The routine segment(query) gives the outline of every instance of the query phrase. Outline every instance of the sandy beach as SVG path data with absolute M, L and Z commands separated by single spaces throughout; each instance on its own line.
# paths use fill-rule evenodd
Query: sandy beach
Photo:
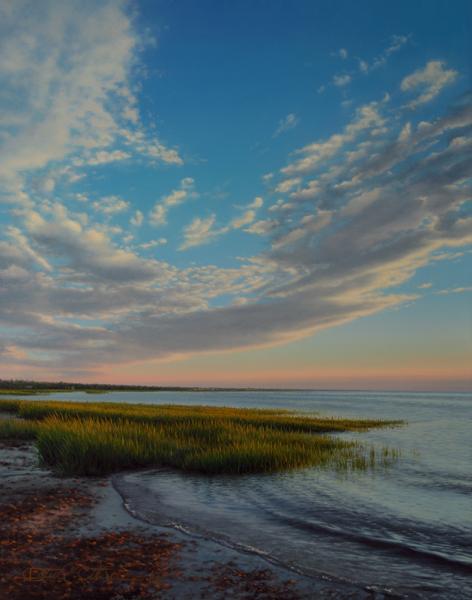
M 0 476 L 2 483 L 0 503 L 0 532 L 2 575 L 0 582 L 0 595 L 14 600 L 67 598 L 120 599 L 145 598 L 191 599 L 196 598 L 264 598 L 291 599 L 321 597 L 332 598 L 352 598 L 373 597 L 371 593 L 361 591 L 333 589 L 332 582 L 317 582 L 267 562 L 260 557 L 235 551 L 203 538 L 194 538 L 178 531 L 154 526 L 137 520 L 127 512 L 121 497 L 113 487 L 112 478 L 61 478 L 39 466 L 36 451 L 32 444 L 17 444 L 1 443 L 0 448 Z

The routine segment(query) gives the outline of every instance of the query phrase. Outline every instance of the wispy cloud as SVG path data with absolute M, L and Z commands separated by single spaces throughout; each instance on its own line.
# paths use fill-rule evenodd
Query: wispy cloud
M 184 240 L 179 249 L 184 250 L 197 246 L 201 246 L 210 242 L 218 236 L 225 232 L 225 229 L 218 229 L 214 227 L 216 219 L 216 216 L 213 214 L 205 218 L 196 217 L 189 225 L 184 228 L 183 232 Z
M 168 213 L 171 208 L 181 204 L 190 199 L 194 199 L 198 197 L 198 193 L 194 190 L 195 184 L 194 179 L 190 177 L 186 177 L 181 180 L 178 188 L 174 190 L 167 195 L 161 198 L 154 206 L 149 215 L 150 224 L 154 226 L 161 226 L 167 224 L 167 217 Z
M 359 73 L 366 75 L 383 67 L 385 67 L 391 56 L 403 48 L 408 42 L 411 36 L 409 35 L 392 35 L 389 43 L 380 54 L 369 60 L 358 57 L 353 57 L 348 61 L 349 53 L 345 48 L 342 48 L 332 55 L 338 57 L 354 65 L 350 68 L 345 69 L 343 73 L 338 73 L 333 76 L 330 84 L 324 84 L 318 88 L 318 92 L 323 93 L 328 85 L 333 85 L 339 88 L 344 88 L 352 82 Z
M 0 151 L 0 180 L 8 193 L 9 201 L 21 204 L 28 202 L 28 193 L 25 189 L 24 174 L 29 170 L 45 168 L 53 162 L 62 163 L 62 175 L 66 176 L 70 167 L 83 168 L 129 158 L 133 155 L 145 155 L 151 160 L 178 164 L 182 162 L 176 150 L 165 146 L 152 134 L 148 134 L 139 120 L 132 85 L 134 59 L 139 43 L 130 20 L 120 3 L 106 0 L 85 9 L 80 2 L 70 2 L 59 5 L 51 0 L 38 3 L 21 0 L 14 3 L 3 3 L 0 8 L 0 66 L 3 98 L 20 98 L 20 102 L 7 102 L 2 108 L 1 126 L 5 128 Z M 77 176 L 72 170 L 70 176 Z
M 262 207 L 264 202 L 262 198 L 258 196 L 252 202 L 245 206 L 241 207 L 242 212 L 225 225 L 219 226 L 216 223 L 216 216 L 213 214 L 206 218 L 196 217 L 183 231 L 184 240 L 179 249 L 186 250 L 189 248 L 207 244 L 215 240 L 223 235 L 235 230 L 241 229 L 251 224 L 255 221 L 258 209 Z
M 340 49 L 335 52 L 333 52 L 332 51 L 331 56 L 337 56 L 335 57 L 340 58 L 345 61 L 349 54 L 346 48 L 338 48 Z
M 334 75 L 333 78 L 333 84 L 337 87 L 343 87 L 349 84 L 352 80 L 352 76 L 348 74 L 342 74 L 338 75 Z
M 420 95 L 408 104 L 408 108 L 415 108 L 434 99 L 444 88 L 454 82 L 458 74 L 454 69 L 446 69 L 444 61 L 429 61 L 424 68 L 418 70 L 404 78 L 401 83 L 401 90 L 404 92 L 414 92 L 419 89 L 421 91 Z
M 465 293 L 472 292 L 472 286 L 468 286 L 464 287 L 461 287 L 451 288 L 440 290 L 436 292 L 434 292 L 438 295 L 442 295 L 459 294 Z
M 136 210 L 133 216 L 130 220 L 130 223 L 132 226 L 139 227 L 141 226 L 144 220 L 144 216 L 142 212 L 140 210 Z
M 360 134 L 368 129 L 382 126 L 384 122 L 384 118 L 380 115 L 380 103 L 373 102 L 358 109 L 354 120 L 346 126 L 345 130 L 340 134 L 334 134 L 326 141 L 311 143 L 295 152 L 304 156 L 281 169 L 282 173 L 290 178 L 294 175 L 305 174 L 311 171 L 321 162 L 333 156 L 343 148 L 347 143 L 351 142 Z
M 299 118 L 293 113 L 289 113 L 287 116 L 280 120 L 276 130 L 273 135 L 274 139 L 275 138 L 288 131 L 296 127 L 299 122 Z
M 158 239 L 150 240 L 150 241 L 140 244 L 139 247 L 146 250 L 154 248 L 159 246 L 166 245 L 168 241 L 166 238 L 160 238 Z
M 111 196 L 103 197 L 99 200 L 92 203 L 92 205 L 95 211 L 100 212 L 106 215 L 112 215 L 124 212 L 128 210 L 130 205 L 128 201 L 126 201 L 118 196 L 113 195 Z

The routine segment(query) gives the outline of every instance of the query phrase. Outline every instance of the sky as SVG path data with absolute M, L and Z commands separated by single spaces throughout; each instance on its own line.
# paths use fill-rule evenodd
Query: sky
M 326 0 L 198 0 L 79 0 L 0 0 L 0 377 L 138 384 L 310 388 L 472 390 L 472 41 L 472 6 L 467 0 L 386 2 Z

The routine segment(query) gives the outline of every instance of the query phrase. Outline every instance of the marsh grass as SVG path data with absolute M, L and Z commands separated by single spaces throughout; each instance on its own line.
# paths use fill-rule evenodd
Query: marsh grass
M 310 466 L 335 468 L 343 470 L 372 468 L 379 464 L 387 464 L 397 457 L 392 449 L 367 447 L 356 441 L 344 440 L 329 434 L 344 431 L 364 431 L 373 427 L 395 426 L 400 422 L 311 417 L 280 410 L 239 409 L 226 407 L 164 405 L 158 406 L 105 403 L 81 403 L 17 400 L 0 400 L 0 409 L 17 414 L 21 419 L 0 420 L 0 438 L 35 439 L 42 461 L 64 474 L 98 475 L 123 469 L 158 466 L 163 466 L 198 472 L 236 474 L 279 471 Z

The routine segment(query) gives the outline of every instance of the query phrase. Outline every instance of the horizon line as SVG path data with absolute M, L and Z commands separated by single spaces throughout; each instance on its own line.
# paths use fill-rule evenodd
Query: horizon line
M 367 388 L 305 387 L 282 387 L 250 386 L 216 386 L 188 385 L 184 386 L 174 385 L 125 384 L 119 383 L 114 384 L 108 383 L 87 383 L 59 380 L 60 381 L 17 379 L 6 379 L 0 378 L 0 396 L 2 389 L 9 389 L 3 384 L 17 384 L 22 383 L 28 385 L 38 385 L 42 386 L 49 385 L 53 386 L 58 385 L 84 388 L 126 388 L 121 391 L 215 391 L 243 391 L 266 392 L 360 392 L 378 393 L 380 392 L 399 393 L 447 393 L 472 394 L 472 388 L 468 389 L 447 389 L 437 390 L 425 388 L 421 389 L 397 388 Z

